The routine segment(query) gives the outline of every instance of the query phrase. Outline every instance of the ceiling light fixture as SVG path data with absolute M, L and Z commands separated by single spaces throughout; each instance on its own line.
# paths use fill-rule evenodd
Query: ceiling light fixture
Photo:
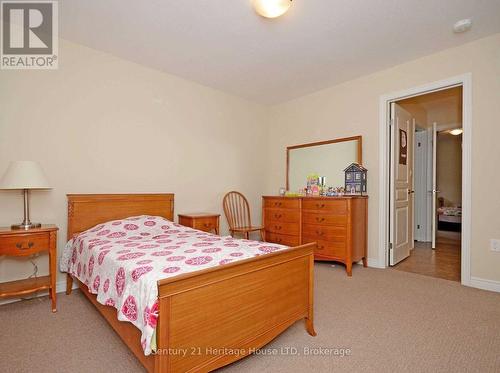
M 462 33 L 467 31 L 471 29 L 472 23 L 471 19 L 464 19 L 457 21 L 453 26 L 453 31 L 456 33 Z
M 292 0 L 252 0 L 253 7 L 258 14 L 266 18 L 275 18 L 280 16 L 287 12 L 291 5 Z
M 450 129 L 449 133 L 454 136 L 457 136 L 463 133 L 463 129 L 462 128 L 459 128 L 451 130 Z

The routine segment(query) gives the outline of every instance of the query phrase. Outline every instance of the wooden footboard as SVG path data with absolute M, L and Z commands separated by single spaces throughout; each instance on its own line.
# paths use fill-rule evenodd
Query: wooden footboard
M 166 279 L 159 282 L 160 315 L 157 330 L 158 351 L 156 357 L 156 372 L 183 372 L 210 371 L 240 359 L 266 344 L 299 319 L 306 319 L 306 328 L 310 335 L 315 335 L 313 324 L 313 274 L 314 262 L 313 251 L 315 244 L 308 244 L 288 250 L 194 273 Z

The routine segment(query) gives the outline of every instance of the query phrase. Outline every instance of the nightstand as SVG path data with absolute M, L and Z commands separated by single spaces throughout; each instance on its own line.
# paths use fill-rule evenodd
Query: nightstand
M 219 232 L 219 222 L 220 214 L 200 213 L 193 213 L 191 214 L 178 214 L 179 224 L 206 232 L 210 232 L 214 231 L 218 236 Z
M 37 228 L 28 230 L 12 230 L 9 228 L 0 228 L 0 255 L 23 257 L 42 252 L 49 252 L 49 266 L 50 274 L 46 276 L 34 277 L 21 280 L 0 283 L 0 299 L 10 297 L 20 297 L 38 291 L 47 289 L 52 302 L 52 312 L 56 312 L 56 267 L 57 245 L 57 235 L 58 227 L 54 225 L 42 225 L 41 228 Z

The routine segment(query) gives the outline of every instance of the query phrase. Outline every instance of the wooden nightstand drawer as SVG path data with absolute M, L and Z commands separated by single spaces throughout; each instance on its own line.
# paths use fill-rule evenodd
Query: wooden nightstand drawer
M 49 251 L 49 233 L 36 233 L 38 234 L 12 235 L 0 236 L 0 255 L 23 256 L 29 255 L 41 251 Z
M 199 230 L 207 232 L 215 232 L 215 234 L 219 234 L 219 214 L 197 213 L 191 214 L 178 214 L 179 224 Z
M 216 217 L 214 218 L 199 218 L 194 220 L 193 223 L 193 228 L 207 232 L 209 232 L 218 228 L 218 218 Z

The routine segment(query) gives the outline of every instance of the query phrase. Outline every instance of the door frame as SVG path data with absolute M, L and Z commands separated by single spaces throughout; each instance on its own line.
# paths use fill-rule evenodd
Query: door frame
M 470 247 L 471 233 L 471 186 L 472 126 L 472 73 L 467 73 L 455 77 L 426 84 L 419 86 L 380 96 L 379 105 L 379 160 L 380 164 L 379 183 L 379 231 L 378 268 L 388 268 L 389 258 L 389 219 L 390 201 L 389 197 L 390 185 L 390 137 L 390 103 L 412 97 L 447 89 L 458 86 L 462 86 L 462 126 L 463 130 L 462 139 L 462 223 L 461 246 L 461 284 L 471 287 L 471 271 L 470 267 L 471 257 Z
M 424 224 L 422 225 L 420 234 L 418 236 L 420 242 L 428 242 L 430 237 L 429 228 L 431 223 L 429 218 L 430 216 L 429 205 L 430 197 L 428 192 L 429 190 L 429 159 L 428 155 L 429 139 L 429 132 L 427 128 L 415 133 L 415 141 L 414 172 L 414 188 L 415 192 L 414 196 L 415 206 L 414 211 L 415 217 L 418 215 L 424 217 Z M 424 202 L 420 206 L 416 206 L 417 196 L 422 197 Z M 416 225 L 417 222 L 415 218 L 414 225 L 414 232 L 417 233 Z M 422 170 L 422 174 L 417 174 L 417 164 L 419 170 Z M 420 157 L 417 157 L 417 149 L 420 148 Z M 418 141 L 416 136 L 424 138 Z M 421 146 L 416 145 L 420 142 Z M 418 235 L 414 234 L 414 238 Z

